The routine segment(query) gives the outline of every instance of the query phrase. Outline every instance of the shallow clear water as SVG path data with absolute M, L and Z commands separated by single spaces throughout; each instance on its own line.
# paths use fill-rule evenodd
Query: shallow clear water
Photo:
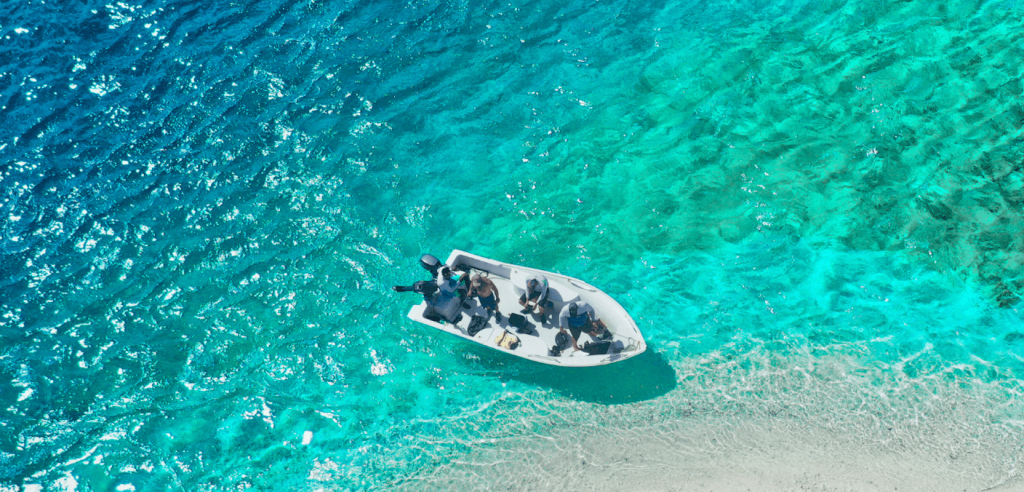
M 539 0 L 519 3 L 417 2 L 56 3 L 37 1 L 0 5 L 0 488 L 65 490 L 384 489 L 565 488 L 597 468 L 652 474 L 684 459 L 725 462 L 771 431 L 823 446 L 838 463 L 882 450 L 895 459 L 924 456 L 921 473 L 955 473 L 981 488 L 1015 481 L 1021 467 L 1024 261 L 1024 80 L 1024 5 L 1017 2 L 656 2 Z M 568 372 L 519 361 L 445 337 L 403 317 L 414 298 L 389 289 L 425 277 L 416 260 L 425 251 L 444 258 L 452 248 L 579 277 L 607 291 L 631 312 L 649 342 L 648 354 L 610 367 Z M 630 449 L 653 444 L 658 451 L 637 458 Z

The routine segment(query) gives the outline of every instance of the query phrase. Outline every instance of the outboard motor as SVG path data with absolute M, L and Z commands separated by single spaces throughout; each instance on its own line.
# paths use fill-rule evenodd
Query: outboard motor
M 451 323 L 458 323 L 462 316 L 459 312 L 460 302 L 460 296 L 437 296 L 438 288 L 436 281 L 417 281 L 411 286 L 394 286 L 393 290 L 397 292 L 415 292 L 422 295 L 427 305 L 423 315 L 427 319 L 437 322 L 445 320 Z M 423 254 L 420 259 L 420 265 L 436 278 L 440 269 L 445 265 L 431 254 Z
M 420 259 L 420 264 L 422 267 L 430 272 L 432 276 L 436 277 L 440 268 L 443 264 L 435 257 L 429 254 L 423 254 Z
M 416 281 L 413 286 L 413 291 L 420 294 L 424 296 L 424 300 L 429 301 L 434 295 L 438 290 L 437 284 L 432 281 Z

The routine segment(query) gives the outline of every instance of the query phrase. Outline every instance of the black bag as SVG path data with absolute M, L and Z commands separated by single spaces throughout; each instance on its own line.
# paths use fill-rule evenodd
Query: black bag
M 508 324 L 518 329 L 524 327 L 527 322 L 526 318 L 519 314 L 510 314 L 508 317 Z
M 483 316 L 477 315 L 473 315 L 468 326 L 467 331 L 470 337 L 474 336 L 486 327 L 487 323 L 487 318 Z
M 526 320 L 522 325 L 516 328 L 516 332 L 522 334 L 534 334 L 534 325 Z
M 555 337 L 555 345 L 551 347 L 551 352 L 553 356 L 560 356 L 563 350 L 564 350 L 569 346 L 570 342 L 569 336 L 564 332 L 558 332 Z
M 611 346 L 611 342 L 607 341 L 603 341 L 594 343 L 590 342 L 586 342 L 582 348 L 583 351 L 591 355 L 596 355 L 607 354 Z

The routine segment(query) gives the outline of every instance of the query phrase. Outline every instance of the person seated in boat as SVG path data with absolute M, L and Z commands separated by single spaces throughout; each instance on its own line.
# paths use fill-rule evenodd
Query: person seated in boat
M 571 302 L 563 307 L 559 316 L 559 324 L 560 332 L 564 333 L 568 327 L 570 333 L 572 344 L 575 350 L 582 350 L 577 341 L 582 333 L 585 332 L 597 339 L 606 337 L 607 328 L 603 322 L 599 319 L 591 306 L 585 302 Z
M 459 276 L 455 276 L 451 268 L 447 266 L 442 266 L 439 271 L 436 281 L 440 295 L 450 298 L 458 295 L 462 308 L 467 309 L 471 306 L 465 301 L 468 291 L 466 284 L 467 275 L 463 274 Z
M 523 295 L 522 294 L 518 302 L 523 306 L 522 313 L 527 313 L 532 312 L 538 315 L 542 324 L 546 322 L 545 310 L 553 308 L 553 302 L 548 299 L 548 283 L 546 278 L 542 275 L 530 275 L 526 281 L 526 289 Z
M 472 277 L 469 289 L 468 298 L 477 297 L 481 305 L 487 312 L 489 316 L 493 315 L 499 324 L 502 320 L 502 316 L 499 310 L 498 305 L 500 299 L 496 285 L 488 278 L 477 274 Z

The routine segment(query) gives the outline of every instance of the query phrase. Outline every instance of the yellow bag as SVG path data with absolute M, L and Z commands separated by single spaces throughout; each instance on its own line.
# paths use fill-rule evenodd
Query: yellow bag
M 520 340 L 516 336 L 511 333 L 507 331 L 503 331 L 495 340 L 495 343 L 499 346 L 507 349 L 512 350 L 516 349 L 520 344 Z

